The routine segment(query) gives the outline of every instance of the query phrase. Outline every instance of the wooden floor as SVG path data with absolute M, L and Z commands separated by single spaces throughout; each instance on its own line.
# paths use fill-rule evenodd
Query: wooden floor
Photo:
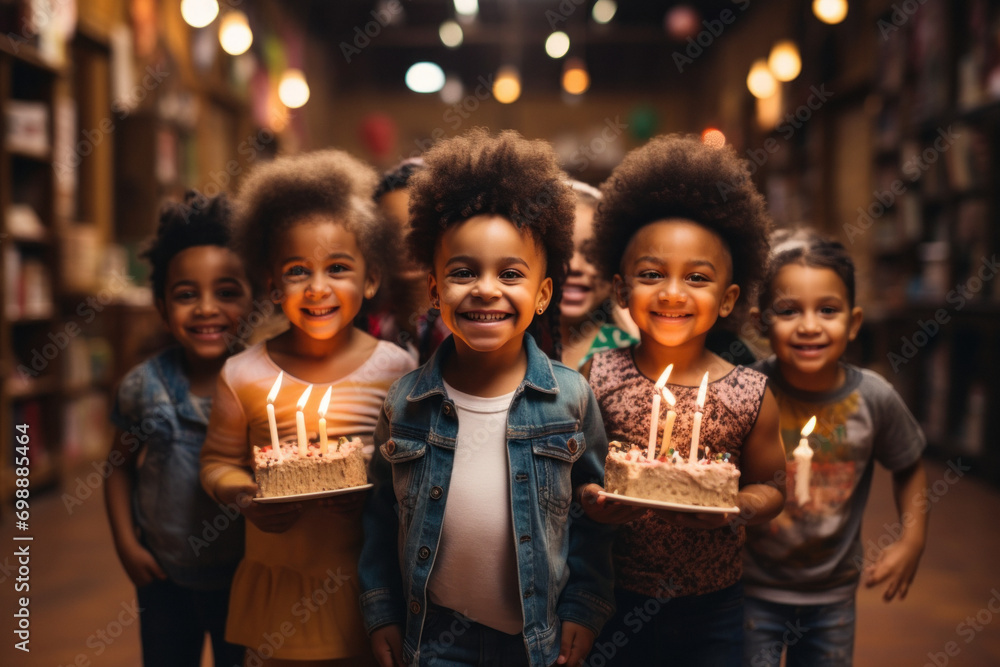
M 115 556 L 100 494 L 96 492 L 69 513 L 56 492 L 39 498 L 33 503 L 29 532 L 16 531 L 10 514 L 5 514 L 0 534 L 0 598 L 4 615 L 0 627 L 0 666 L 81 667 L 136 667 L 140 664 L 137 622 L 134 617 L 135 594 Z M 862 666 L 1000 666 L 1000 612 L 1000 590 L 1000 493 L 967 475 L 951 485 L 942 477 L 946 468 L 937 463 L 927 463 L 934 502 L 929 545 L 914 587 L 907 601 L 884 604 L 876 590 L 860 590 L 855 664 Z M 33 535 L 30 545 L 30 655 L 13 650 L 16 570 L 15 535 Z M 890 532 L 895 517 L 887 473 L 877 471 L 864 532 L 865 545 Z

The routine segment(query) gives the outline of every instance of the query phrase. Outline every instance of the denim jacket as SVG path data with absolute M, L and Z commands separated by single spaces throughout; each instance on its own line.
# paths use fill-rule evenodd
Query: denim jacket
M 216 590 L 228 587 L 244 551 L 244 520 L 233 508 L 225 508 L 212 500 L 202 488 L 199 478 L 199 456 L 206 434 L 211 400 L 193 396 L 182 364 L 183 352 L 178 346 L 171 348 L 133 368 L 121 382 L 110 417 L 112 423 L 123 432 L 123 443 L 135 452 L 142 448 L 143 455 L 137 469 L 132 501 L 133 514 L 141 539 L 173 582 L 191 589 Z
M 588 520 L 572 496 L 575 488 L 591 482 L 602 484 L 607 441 L 596 400 L 582 376 L 559 363 L 550 362 L 528 335 L 524 337 L 528 363 L 526 375 L 516 390 L 508 414 L 506 432 L 513 525 L 524 626 L 523 634 L 531 665 L 549 666 L 558 658 L 561 621 L 573 621 L 598 633 L 613 611 L 613 588 L 610 552 L 613 529 Z M 427 583 L 437 555 L 453 463 L 458 427 L 456 407 L 446 394 L 442 379 L 443 362 L 455 349 L 453 338 L 447 338 L 427 364 L 396 381 L 388 394 L 374 434 L 376 448 L 369 475 L 374 485 L 364 513 L 365 540 L 359 567 L 362 612 L 368 633 L 387 624 L 404 624 L 404 651 L 414 664 L 418 663 L 420 639 L 428 602 Z

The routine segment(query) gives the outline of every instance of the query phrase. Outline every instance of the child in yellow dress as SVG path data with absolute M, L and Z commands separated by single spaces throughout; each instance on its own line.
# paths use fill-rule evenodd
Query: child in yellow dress
M 235 238 L 248 266 L 257 269 L 256 286 L 280 306 L 290 325 L 286 331 L 228 360 L 216 386 L 215 406 L 202 454 L 201 483 L 218 502 L 238 506 L 247 520 L 246 552 L 233 581 L 226 639 L 248 647 L 246 665 L 365 665 L 373 660 L 360 614 L 356 573 L 362 538 L 360 512 L 364 494 L 360 492 L 320 501 L 259 504 L 252 501 L 258 490 L 249 468 L 253 447 L 271 443 L 265 399 L 280 372 L 284 376 L 274 408 L 279 438 L 295 434 L 296 403 L 309 385 L 316 385 L 303 411 L 317 425 L 319 403 L 329 385 L 333 395 L 325 416 L 329 438 L 358 435 L 370 440 L 382 402 L 393 381 L 416 366 L 412 358 L 395 344 L 378 340 L 352 326 L 365 300 L 373 299 L 398 245 L 398 229 L 376 212 L 372 196 L 377 178 L 373 169 L 339 150 L 280 159 L 258 168 L 245 182 L 238 195 Z

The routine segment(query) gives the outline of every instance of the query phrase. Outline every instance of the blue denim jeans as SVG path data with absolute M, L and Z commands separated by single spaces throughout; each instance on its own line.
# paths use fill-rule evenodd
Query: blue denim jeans
M 742 584 L 738 583 L 727 588 L 707 594 L 667 598 L 650 597 L 616 588 L 616 613 L 605 627 L 584 664 L 588 667 L 634 667 L 642 665 L 691 665 L 717 667 L 739 667 L 742 655 L 743 597 Z
M 140 611 L 140 633 L 144 667 L 198 667 L 201 663 L 201 656 L 206 632 L 210 635 L 215 667 L 240 667 L 243 663 L 245 647 L 226 642 L 224 638 L 229 598 L 229 588 L 215 591 L 198 591 L 182 587 L 168 580 L 157 580 L 136 590 Z
M 511 635 L 474 622 L 460 613 L 431 603 L 427 609 L 420 645 L 420 666 L 437 667 L 481 666 L 488 667 L 528 666 L 529 662 L 524 639 L 521 634 Z
M 787 605 L 747 597 L 745 603 L 745 632 L 744 665 L 748 667 L 772 667 L 780 664 L 782 652 L 786 652 L 786 667 L 849 667 L 852 663 L 855 632 L 855 598 L 838 603 L 821 605 Z

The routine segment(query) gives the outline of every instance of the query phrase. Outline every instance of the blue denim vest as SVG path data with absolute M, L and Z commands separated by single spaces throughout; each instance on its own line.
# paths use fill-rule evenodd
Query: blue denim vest
M 207 431 L 210 401 L 191 396 L 189 382 L 183 370 L 181 348 L 175 346 L 134 367 L 121 382 L 110 419 L 123 432 L 122 441 L 130 449 L 143 451 L 133 490 L 133 514 L 142 540 L 172 581 L 184 587 L 203 590 L 218 590 L 229 586 L 244 549 L 244 520 L 235 507 L 224 507 L 212 500 L 203 489 L 199 479 L 200 453 Z
M 591 482 L 603 485 L 607 441 L 596 400 L 582 376 L 559 363 L 550 362 L 529 336 L 524 336 L 528 369 L 512 400 L 506 428 L 513 525 L 524 625 L 523 635 L 531 664 L 548 667 L 558 658 L 561 621 L 573 621 L 598 632 L 613 611 L 613 589 L 610 551 L 613 529 L 588 520 L 572 496 L 575 488 Z M 368 476 L 375 486 L 368 499 L 364 517 L 365 541 L 359 566 L 362 611 L 368 632 L 391 623 L 404 625 L 404 651 L 416 664 L 428 600 L 427 584 L 438 549 L 452 469 L 458 428 L 457 410 L 444 389 L 442 375 L 443 361 L 454 352 L 453 338 L 448 337 L 428 363 L 398 380 L 388 393 L 374 436 L 376 448 Z

